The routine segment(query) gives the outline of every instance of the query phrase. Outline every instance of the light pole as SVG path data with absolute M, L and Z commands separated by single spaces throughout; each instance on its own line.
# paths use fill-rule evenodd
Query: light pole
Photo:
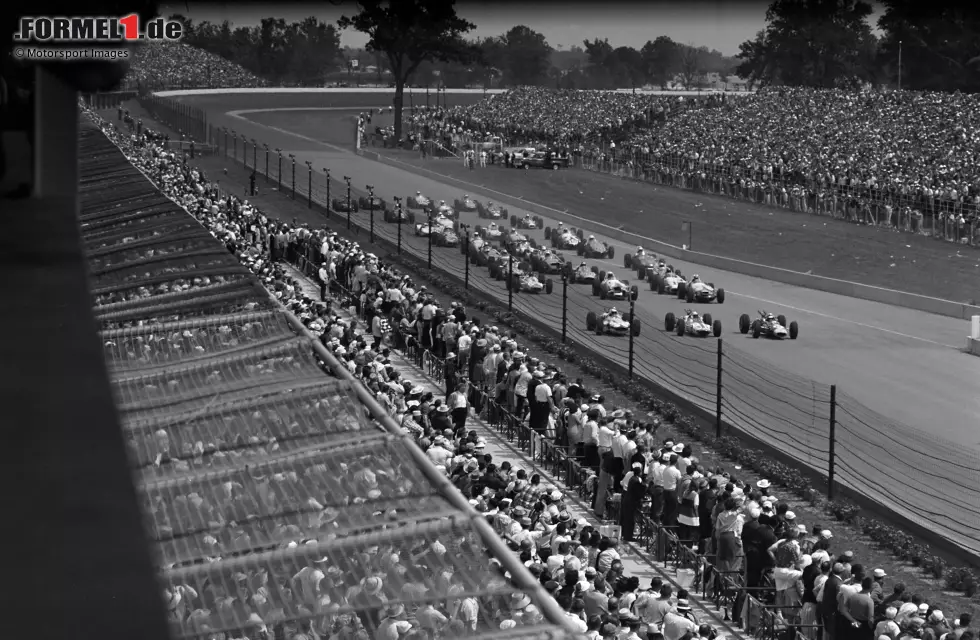
M 513 293 L 514 286 L 513 275 L 513 255 L 510 255 L 508 265 L 507 283 L 508 297 L 508 311 L 512 311 Z
M 291 160 L 292 166 L 291 189 L 291 195 L 293 200 L 295 200 L 296 190 L 296 160 L 294 154 L 288 154 Z
M 628 366 L 628 375 L 630 380 L 633 380 L 634 370 L 634 337 L 633 324 L 636 322 L 635 317 L 635 300 L 631 295 L 630 306 L 630 316 L 629 339 Z
M 237 162 L 237 144 L 238 136 L 236 132 L 232 128 L 233 144 L 233 160 Z
M 373 244 L 374 242 L 374 187 L 371 185 L 365 185 L 369 193 L 369 200 L 368 198 L 370 217 L 370 243 Z
M 252 164 L 253 171 L 257 171 L 257 141 L 253 138 L 251 139 L 253 146 L 253 166 Z
M 347 187 L 346 203 L 347 205 L 347 229 L 350 230 L 351 226 L 351 216 L 352 212 L 351 201 L 351 178 L 347 176 L 342 177 L 346 183 Z
M 224 156 L 226 159 L 228 155 L 227 152 L 227 147 L 228 135 L 229 131 L 226 127 L 222 127 L 222 129 L 224 136 Z
M 268 144 L 263 144 L 265 151 L 265 173 L 266 183 L 269 184 L 269 152 L 270 150 Z
M 304 162 L 308 168 L 308 208 L 312 209 L 312 162 L 308 160 Z
M 401 239 L 402 217 L 402 198 L 394 195 L 393 200 L 395 202 L 397 221 L 397 253 L 401 255 Z
M 469 287 L 470 247 L 470 233 L 469 228 L 464 226 L 465 230 L 464 258 L 465 260 L 464 283 L 464 288 L 468 289 Z
M 326 203 L 325 208 L 327 212 L 328 217 L 331 210 L 332 204 L 330 198 L 330 170 L 324 167 L 322 170 L 324 172 L 326 185 Z
M 432 247 L 433 225 L 433 218 L 432 214 L 431 209 L 427 211 L 428 239 L 428 268 L 431 272 L 432 264 Z
M 277 183 L 278 187 L 277 187 L 280 192 L 282 191 L 282 154 L 282 150 L 278 148 L 275 149 L 278 155 Z
M 898 50 L 898 90 L 901 91 L 902 85 L 902 42 L 903 41 L 899 40 L 898 45 L 899 45 Z

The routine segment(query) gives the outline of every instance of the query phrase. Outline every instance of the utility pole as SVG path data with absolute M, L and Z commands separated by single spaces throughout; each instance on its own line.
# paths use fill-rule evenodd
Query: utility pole
M 464 282 L 464 286 L 467 290 L 469 287 L 469 277 L 470 255 L 470 233 L 468 227 L 465 233 L 465 263 Z
M 350 230 L 351 226 L 351 216 L 352 212 L 351 201 L 351 178 L 347 176 L 342 177 L 346 183 L 347 187 L 346 204 L 347 202 L 347 229 Z
M 367 187 L 369 193 L 369 197 L 368 201 L 369 205 L 370 225 L 370 238 L 369 243 L 374 244 L 374 187 L 370 184 L 365 186 Z
M 393 199 L 395 203 L 397 219 L 397 253 L 400 255 L 402 251 L 401 243 L 402 235 L 402 198 L 395 195 Z
M 308 208 L 311 209 L 312 207 L 312 162 L 308 160 L 304 162 L 308 168 Z
M 508 311 L 512 311 L 514 281 L 513 283 L 513 255 L 509 255 L 507 282 L 508 298 Z
M 330 170 L 327 168 L 321 168 L 325 175 L 326 191 L 326 202 L 325 209 L 327 212 L 328 218 L 330 213 L 332 205 L 330 197 Z
M 562 276 L 563 289 L 562 292 L 562 342 L 564 345 L 567 341 L 567 305 L 568 283 L 568 275 L 565 271 Z
M 252 167 L 253 171 L 257 171 L 257 141 L 253 138 L 251 139 L 253 146 L 253 163 Z
M 269 152 L 270 150 L 268 144 L 263 144 L 265 151 L 265 178 L 268 186 L 269 180 Z
M 428 259 L 427 261 L 428 265 L 428 269 L 431 270 L 432 266 L 432 238 L 434 230 L 433 229 L 433 217 L 430 209 L 427 214 L 428 226 Z
M 280 192 L 282 191 L 282 150 L 278 148 L 275 149 L 278 155 L 277 183 L 278 187 L 277 187 Z
M 290 160 L 291 158 L 292 167 L 291 171 L 292 175 L 291 180 L 291 196 L 293 200 L 295 200 L 296 194 L 296 160 L 294 154 L 289 154 Z
M 634 376 L 634 337 L 633 324 L 635 321 L 635 299 L 631 297 L 630 304 L 630 319 L 628 353 L 628 376 L 631 381 Z
M 899 39 L 898 46 L 898 90 L 901 91 L 902 87 L 902 41 Z
M 716 437 L 721 439 L 722 431 L 722 416 L 723 384 L 723 339 L 719 337 L 717 342 L 716 387 Z

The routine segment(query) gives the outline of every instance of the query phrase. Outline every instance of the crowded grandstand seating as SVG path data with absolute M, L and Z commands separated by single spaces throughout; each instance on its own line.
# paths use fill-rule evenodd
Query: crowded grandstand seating
M 138 135 L 113 135 L 131 157 L 265 285 L 379 401 L 492 526 L 565 610 L 569 623 L 591 638 L 711 639 L 718 632 L 692 611 L 687 590 L 674 591 L 658 577 L 647 583 L 623 573 L 620 544 L 583 519 L 570 517 L 572 498 L 533 470 L 495 463 L 484 455 L 488 442 L 471 429 L 476 416 L 526 448 L 546 468 L 566 470 L 565 491 L 574 488 L 606 524 L 620 524 L 623 541 L 643 543 L 679 566 L 700 567 L 690 589 L 722 600 L 747 631 L 815 640 L 822 628 L 847 631 L 851 612 L 868 599 L 871 612 L 856 625 L 861 637 L 975 638 L 968 615 L 952 621 L 915 595 L 883 589 L 885 577 L 848 552 L 833 551 L 833 534 L 816 523 L 801 523 L 766 480 L 749 485 L 728 469 L 703 467 L 691 446 L 658 437 L 659 422 L 615 407 L 518 343 L 518 337 L 469 317 L 456 301 L 446 305 L 366 248 L 329 231 L 277 222 L 243 199 L 224 193 L 144 130 Z M 331 554 L 302 550 L 309 537 L 432 512 L 418 470 L 396 449 L 381 455 L 357 444 L 270 461 L 260 457 L 244 470 L 232 460 L 248 442 L 273 451 L 295 439 L 369 429 L 355 412 L 339 410 L 346 400 L 310 393 L 275 408 L 276 430 L 259 428 L 260 409 L 243 401 L 205 427 L 190 420 L 162 433 L 148 430 L 130 440 L 135 465 L 160 484 L 143 491 L 144 507 L 154 540 L 166 541 L 162 563 L 180 565 L 268 545 L 298 549 L 286 559 L 264 554 L 237 569 L 219 569 L 169 584 L 165 596 L 175 626 L 184 637 L 249 620 L 239 637 L 305 640 L 318 636 L 353 638 L 367 628 L 378 638 L 439 638 L 471 635 L 484 625 L 505 630 L 540 623 L 541 611 L 522 593 L 509 592 L 498 563 L 464 563 L 479 554 L 479 541 L 455 529 L 419 547 L 383 541 L 365 550 L 336 545 Z M 105 347 L 115 370 L 174 362 L 194 363 L 194 352 L 268 341 L 280 320 L 269 310 L 250 308 L 255 317 L 235 328 L 159 332 L 152 358 L 139 339 L 124 333 Z M 423 368 L 445 387 L 436 393 L 411 382 L 394 365 L 398 353 Z M 383 606 L 385 598 L 422 594 L 434 580 L 445 599 L 421 607 Z M 247 374 L 277 376 L 275 356 L 245 363 Z M 234 286 L 234 278 L 220 283 L 198 279 L 179 285 L 211 291 Z M 132 259 L 152 259 L 137 244 L 153 232 L 133 237 Z M 826 587 L 843 594 L 839 603 L 817 602 Z M 169 480 L 175 472 L 208 469 L 209 475 Z M 142 377 L 132 384 L 158 389 L 168 381 Z M 351 496 L 346 504 L 323 504 L 323 496 Z M 374 605 L 354 615 L 349 608 L 365 601 Z M 317 296 L 300 274 L 319 280 Z M 267 526 L 268 514 L 281 515 L 275 527 Z M 478 588 L 497 596 L 469 597 Z M 111 266 L 92 252 L 102 269 Z
M 134 90 L 263 87 L 268 83 L 236 63 L 202 49 L 181 43 L 161 42 L 148 42 L 135 49 L 129 70 L 123 82 L 123 88 Z

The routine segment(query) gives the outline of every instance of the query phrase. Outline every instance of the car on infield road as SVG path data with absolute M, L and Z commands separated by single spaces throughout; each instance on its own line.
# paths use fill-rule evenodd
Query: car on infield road
M 571 229 L 567 227 L 561 226 L 556 229 L 545 228 L 545 239 L 550 241 L 553 247 L 560 250 L 576 250 L 582 243 L 582 239 Z
M 348 202 L 346 198 L 342 199 L 334 198 L 331 203 L 331 209 L 338 212 L 348 213 Z M 353 199 L 350 202 L 350 212 L 354 213 L 358 212 L 358 204 L 357 200 Z
M 402 223 L 415 224 L 415 212 L 411 211 L 390 209 L 384 209 L 384 222 L 395 223 L 399 222 L 399 218 Z
M 598 314 L 592 311 L 588 312 L 586 319 L 586 327 L 588 331 L 593 331 L 598 335 L 606 334 L 610 335 L 623 336 L 631 332 L 634 337 L 639 336 L 641 323 L 638 318 L 631 318 L 629 313 L 623 314 L 613 307 L 605 312 Z
M 361 210 L 370 210 L 373 203 L 373 209 L 379 213 L 388 209 L 387 203 L 381 198 L 377 196 L 360 196 L 357 201 L 358 205 Z
M 637 275 L 637 279 L 642 280 L 659 267 L 659 261 L 656 254 L 647 251 L 638 246 L 635 254 L 626 253 L 624 256 L 624 267 L 635 271 Z
M 788 338 L 792 340 L 797 339 L 799 331 L 798 323 L 794 321 L 788 323 L 784 315 L 776 315 L 759 310 L 759 318 L 751 320 L 748 314 L 742 314 L 739 319 L 739 329 L 742 334 L 752 333 L 753 338 L 765 337 L 779 340 Z
M 565 271 L 567 263 L 563 256 L 559 253 L 551 249 L 541 248 L 536 248 L 530 254 L 529 259 L 532 270 L 547 274 L 560 274 Z
M 505 220 L 509 218 L 509 213 L 507 209 L 499 205 L 488 201 L 486 205 L 478 202 L 477 207 L 478 217 L 485 219 L 503 219 Z
M 406 200 L 407 208 L 411 210 L 426 210 L 432 208 L 434 204 L 433 200 L 425 196 L 418 190 L 414 196 L 409 196 Z
M 599 269 L 595 266 L 589 266 L 584 261 L 572 270 L 570 277 L 570 283 L 584 283 L 591 284 L 595 282 L 599 274 Z
M 540 228 L 540 226 L 538 218 L 529 214 L 525 214 L 522 218 L 515 215 L 511 216 L 510 221 L 512 227 L 519 229 L 534 230 Z
M 686 285 L 686 281 L 682 274 L 671 266 L 667 266 L 662 272 L 655 272 L 650 278 L 650 289 L 661 295 L 677 295 L 680 286 Z
M 694 302 L 705 303 L 716 301 L 720 304 L 724 303 L 725 297 L 725 292 L 723 288 L 716 288 L 713 283 L 704 283 L 697 274 L 694 274 L 688 283 L 682 283 L 677 286 L 677 292 L 678 298 L 684 299 L 689 304 Z
M 479 209 L 479 205 L 476 200 L 467 194 L 464 194 L 462 198 L 456 199 L 454 203 L 454 210 L 462 212 L 477 212 Z
M 678 336 L 688 335 L 698 337 L 706 337 L 710 336 L 720 337 L 722 333 L 721 320 L 713 320 L 710 314 L 702 315 L 696 311 L 690 310 L 685 310 L 684 315 L 678 318 L 674 313 L 667 313 L 665 317 L 665 328 L 667 332 L 675 331 Z
M 614 258 L 614 247 L 610 246 L 591 235 L 577 247 L 577 253 L 585 258 L 594 259 L 610 259 Z
M 569 158 L 566 156 L 561 156 L 557 154 L 537 151 L 535 153 L 524 158 L 522 164 L 534 168 L 546 168 L 554 170 L 561 168 L 569 168 Z
M 600 271 L 599 277 L 593 283 L 593 294 L 603 300 L 609 299 L 618 300 L 636 300 L 638 296 L 638 288 L 634 285 L 630 285 L 629 281 L 619 279 L 611 272 L 604 272 Z

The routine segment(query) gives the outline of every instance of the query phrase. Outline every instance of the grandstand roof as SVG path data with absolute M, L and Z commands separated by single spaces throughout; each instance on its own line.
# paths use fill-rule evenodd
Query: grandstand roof
M 100 131 L 84 125 L 81 140 L 81 231 L 88 258 L 95 316 L 101 324 L 103 347 L 156 562 L 164 587 L 174 637 L 203 637 L 219 631 L 240 631 L 256 624 L 325 625 L 330 616 L 353 612 L 368 629 L 383 617 L 382 602 L 372 595 L 377 590 L 391 606 L 401 603 L 411 612 L 430 604 L 471 598 L 479 613 L 478 634 L 498 638 L 562 638 L 568 635 L 531 577 L 448 482 L 426 466 L 413 441 L 366 404 L 358 382 L 333 376 L 337 363 L 196 220 L 159 193 Z M 541 625 L 501 631 L 493 614 L 522 586 L 547 618 Z M 513 575 L 509 582 L 496 570 L 493 556 Z M 311 594 L 309 585 L 322 577 L 319 594 Z

